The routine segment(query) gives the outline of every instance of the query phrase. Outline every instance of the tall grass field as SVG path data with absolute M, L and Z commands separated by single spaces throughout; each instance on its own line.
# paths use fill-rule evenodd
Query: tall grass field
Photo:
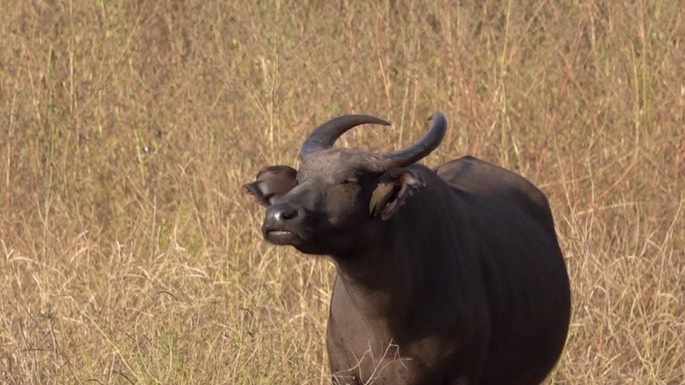
M 450 124 L 443 144 L 423 161 L 430 167 L 469 154 L 520 173 L 540 187 L 549 198 L 572 283 L 573 314 L 565 352 L 545 384 L 685 384 L 685 13 L 682 2 L 653 0 L 481 1 L 179 1 L 34 1 L 7 0 L 0 3 L 0 384 L 330 384 L 324 336 L 334 267 L 328 258 L 301 255 L 291 247 L 273 247 L 261 240 L 262 209 L 240 189 L 266 164 L 296 164 L 301 142 L 316 125 L 341 114 L 366 113 L 392 121 L 392 127 L 365 126 L 344 135 L 336 145 L 373 151 L 393 150 L 414 142 L 428 129 L 427 119 L 435 110 L 444 112 Z

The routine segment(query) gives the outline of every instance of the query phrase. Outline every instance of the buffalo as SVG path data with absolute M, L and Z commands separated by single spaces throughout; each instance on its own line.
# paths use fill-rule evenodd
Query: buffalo
M 520 175 L 467 155 L 432 169 L 416 163 L 439 146 L 448 125 L 444 114 L 434 113 L 428 131 L 420 140 L 404 149 L 382 153 L 332 147 L 338 136 L 360 124 L 390 125 L 386 121 L 367 115 L 346 115 L 332 119 L 315 129 L 301 146 L 299 171 L 285 165 L 267 166 L 259 172 L 255 181 L 243 187 L 267 208 L 261 232 L 268 242 L 278 245 L 291 245 L 304 254 L 329 255 L 335 263 L 336 272 L 327 331 L 327 347 L 334 384 L 477 385 L 528 385 L 541 383 L 557 362 L 566 340 L 571 309 L 569 280 L 546 195 Z

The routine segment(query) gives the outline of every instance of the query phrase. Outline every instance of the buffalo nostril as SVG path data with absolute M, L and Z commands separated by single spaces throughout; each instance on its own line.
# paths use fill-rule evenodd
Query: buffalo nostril
M 267 217 L 274 223 L 282 223 L 291 220 L 295 218 L 299 215 L 297 208 L 294 207 L 286 203 L 281 202 L 273 205 L 267 210 Z
M 296 209 L 292 208 L 287 208 L 285 209 L 279 213 L 280 215 L 280 219 L 285 220 L 289 220 L 294 218 L 298 216 L 298 213 Z

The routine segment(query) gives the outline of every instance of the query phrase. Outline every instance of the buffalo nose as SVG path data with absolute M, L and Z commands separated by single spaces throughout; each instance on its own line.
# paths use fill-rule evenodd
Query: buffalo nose
M 266 213 L 267 221 L 274 223 L 282 223 L 295 218 L 298 216 L 298 210 L 294 207 L 284 202 L 280 202 L 272 205 L 268 208 Z

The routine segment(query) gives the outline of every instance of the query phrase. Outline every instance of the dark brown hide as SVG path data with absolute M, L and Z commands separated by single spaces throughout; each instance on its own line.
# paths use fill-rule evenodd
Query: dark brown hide
M 366 115 L 337 120 L 347 125 L 318 130 L 317 139 L 308 141 L 300 170 L 296 171 L 286 166 L 269 166 L 246 189 L 268 208 L 262 230 L 268 242 L 293 246 L 305 253 L 330 255 L 337 266 L 337 274 L 333 291 L 327 335 L 329 359 L 335 382 L 350 384 L 389 384 L 424 385 L 433 384 L 528 385 L 539 384 L 554 366 L 564 345 L 570 316 L 570 291 L 565 265 L 556 237 L 551 212 L 544 194 L 521 176 L 472 157 L 457 159 L 432 170 L 414 163 L 437 146 L 447 126 L 442 114 L 435 114 L 429 134 L 411 147 L 385 154 L 330 148 L 338 135 L 357 124 L 384 122 Z

